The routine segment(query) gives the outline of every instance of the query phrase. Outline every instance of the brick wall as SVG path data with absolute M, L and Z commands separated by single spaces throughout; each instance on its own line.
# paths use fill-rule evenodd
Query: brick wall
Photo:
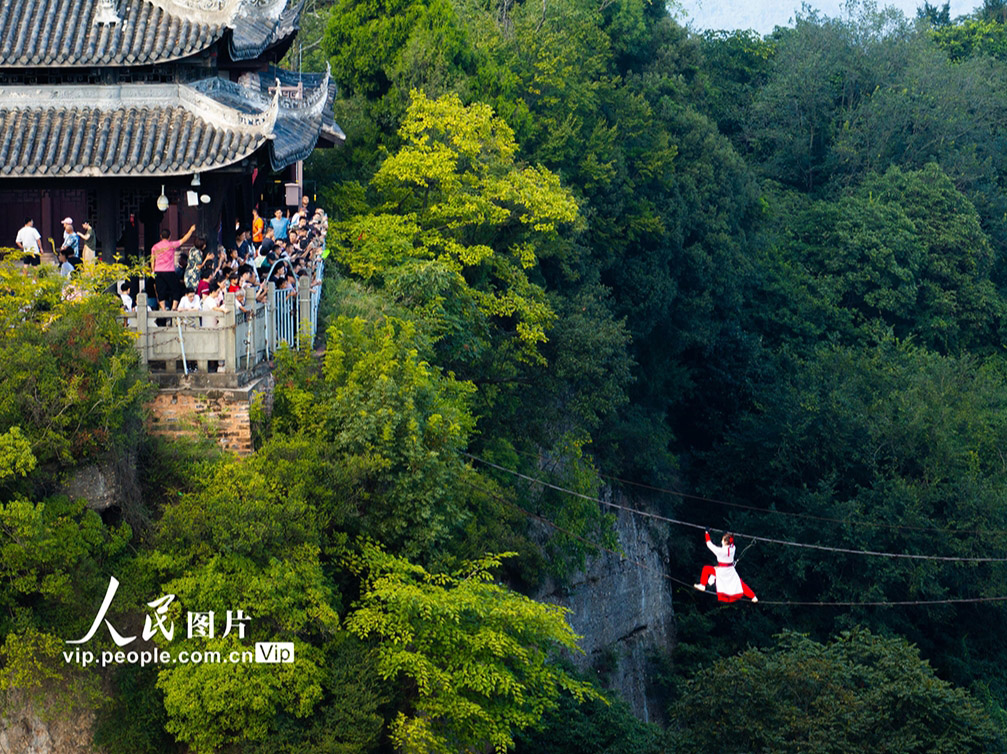
M 250 412 L 251 404 L 259 394 L 264 394 L 264 404 L 267 410 L 271 407 L 273 382 L 270 374 L 248 386 L 236 389 L 194 388 L 163 388 L 148 405 L 147 431 L 152 434 L 171 436 L 187 435 L 195 437 L 212 437 L 227 451 L 240 455 L 248 455 L 253 451 Z

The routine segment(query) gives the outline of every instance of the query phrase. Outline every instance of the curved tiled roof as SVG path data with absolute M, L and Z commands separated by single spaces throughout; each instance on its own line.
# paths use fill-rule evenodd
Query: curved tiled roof
M 169 176 L 209 170 L 238 162 L 271 140 L 279 105 L 275 100 L 266 110 L 247 114 L 224 106 L 189 87 L 177 85 L 132 86 L 128 87 L 11 87 L 0 92 L 0 177 L 62 177 Z
M 230 53 L 235 60 L 254 59 L 272 45 L 296 31 L 303 0 L 298 0 L 289 7 L 287 0 L 1 0 L 0 5 L 0 68 L 151 65 L 194 55 L 212 46 L 231 30 Z
M 266 71 L 244 75 L 239 83 L 212 78 L 194 85 L 209 96 L 230 107 L 239 108 L 248 103 L 258 102 L 260 107 L 275 95 L 277 81 L 281 87 L 278 115 L 273 129 L 274 137 L 270 143 L 270 159 L 272 167 L 276 170 L 308 157 L 317 145 L 323 132 L 334 142 L 345 141 L 345 136 L 332 119 L 332 105 L 337 90 L 328 73 L 298 74 L 271 66 Z

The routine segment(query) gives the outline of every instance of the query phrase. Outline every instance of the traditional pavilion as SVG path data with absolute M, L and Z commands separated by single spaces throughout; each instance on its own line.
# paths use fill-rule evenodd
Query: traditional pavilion
M 0 247 L 11 246 L 25 218 L 32 217 L 43 238 L 62 239 L 61 218 L 71 216 L 77 229 L 86 220 L 96 229 L 99 256 L 109 259 L 117 250 L 149 249 L 162 227 L 176 235 L 195 222 L 200 236 L 232 242 L 236 218 L 247 224 L 253 208 L 265 195 L 270 206 L 296 203 L 300 196 L 298 164 L 317 146 L 336 146 L 345 138 L 330 116 L 335 89 L 327 74 L 295 74 L 276 67 L 295 37 L 304 0 L 1 0 L 0 5 L 0 207 Z M 157 208 L 162 193 L 168 200 L 167 210 Z

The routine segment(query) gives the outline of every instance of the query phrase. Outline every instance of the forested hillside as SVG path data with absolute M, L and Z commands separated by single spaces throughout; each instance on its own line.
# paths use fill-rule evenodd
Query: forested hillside
M 140 430 L 145 377 L 115 317 L 115 301 L 60 298 L 58 281 L 0 266 L 0 458 L 0 575 L 0 692 L 96 710 L 95 746 L 109 753 L 554 752 L 998 752 L 1007 749 L 1007 647 L 997 631 L 1007 611 L 1007 3 L 991 0 L 964 19 L 926 3 L 914 19 L 862 2 L 837 20 L 808 9 L 771 34 L 687 31 L 663 4 L 639 1 L 310 0 L 291 64 L 331 72 L 339 87 L 335 118 L 349 137 L 343 149 L 313 155 L 306 169 L 331 217 L 324 305 L 328 327 L 315 352 L 280 352 L 272 408 L 257 413 L 258 451 L 246 460 L 223 456 L 209 444 L 148 438 Z M 561 610 L 528 598 L 547 578 L 561 583 L 602 548 L 618 548 L 609 510 L 592 501 L 612 487 L 669 517 L 737 534 L 743 574 L 760 601 L 726 605 L 689 587 L 710 558 L 697 529 L 674 528 L 667 575 L 676 580 L 678 646 L 654 657 L 654 696 L 668 711 L 666 728 L 636 720 L 598 674 L 577 674 L 561 656 L 577 644 Z M 178 605 L 255 608 L 248 641 L 292 642 L 295 664 L 84 667 L 52 659 L 89 628 L 113 573 L 121 584 L 107 619 L 137 625 L 158 595 L 175 594 Z M 124 453 L 139 448 L 137 499 L 101 516 L 59 492 L 67 470 Z M 172 647 L 230 651 L 243 646 L 235 636 L 174 640 Z M 483 462 L 551 483 L 545 488 Z M 833 549 L 796 548 L 752 536 Z

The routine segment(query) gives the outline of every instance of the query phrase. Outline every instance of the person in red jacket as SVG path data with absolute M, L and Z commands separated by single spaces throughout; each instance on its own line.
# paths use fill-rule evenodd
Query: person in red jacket
M 726 602 L 733 602 L 744 596 L 750 598 L 754 602 L 758 602 L 756 595 L 739 577 L 735 568 L 735 547 L 732 533 L 725 533 L 719 547 L 712 543 L 709 531 L 705 531 L 706 546 L 716 555 L 718 561 L 716 566 L 707 565 L 703 567 L 700 582 L 694 585 L 697 590 L 705 591 L 707 586 L 715 583 L 719 601 Z

